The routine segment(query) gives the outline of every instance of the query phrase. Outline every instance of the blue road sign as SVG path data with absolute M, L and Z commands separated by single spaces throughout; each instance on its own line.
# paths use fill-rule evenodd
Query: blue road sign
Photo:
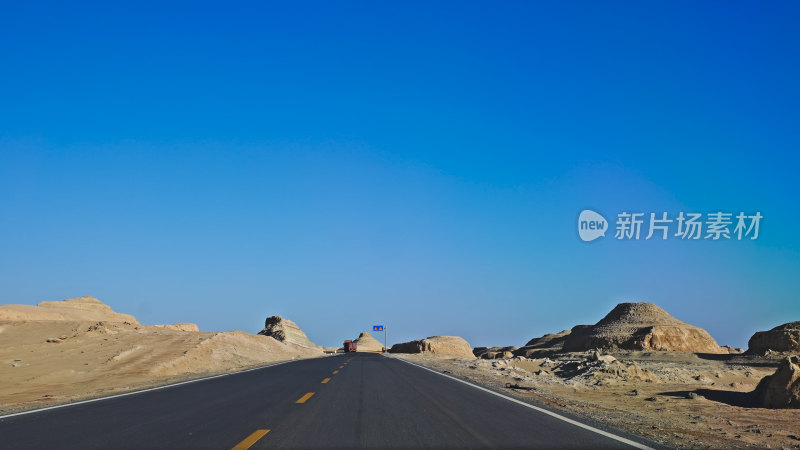
M 384 331 L 384 326 L 382 325 L 377 325 L 373 326 L 373 331 Z

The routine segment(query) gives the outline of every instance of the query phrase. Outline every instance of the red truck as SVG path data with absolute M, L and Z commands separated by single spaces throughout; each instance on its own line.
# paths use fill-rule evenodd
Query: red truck
M 344 352 L 356 352 L 357 350 L 357 343 L 350 340 L 345 340 L 344 342 L 343 349 L 344 347 Z

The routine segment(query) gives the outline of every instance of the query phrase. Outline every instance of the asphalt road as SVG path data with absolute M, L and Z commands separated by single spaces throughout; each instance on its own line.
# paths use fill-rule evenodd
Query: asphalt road
M 82 449 L 147 448 L 182 449 L 306 448 L 311 449 L 340 448 L 633 448 L 624 440 L 641 440 L 614 432 L 615 439 L 606 432 L 573 423 L 469 385 L 396 359 L 374 354 L 359 353 L 292 362 L 237 374 L 130 395 L 9 417 L 0 418 L 0 449 L 39 449 L 70 448 Z

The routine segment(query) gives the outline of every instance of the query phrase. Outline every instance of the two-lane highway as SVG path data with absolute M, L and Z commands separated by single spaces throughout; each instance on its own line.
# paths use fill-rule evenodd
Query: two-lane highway
M 642 440 L 615 433 L 608 433 L 532 407 L 399 360 L 376 354 L 357 353 L 292 362 L 241 373 L 116 398 L 0 418 L 0 447 L 28 449 L 49 448 L 215 449 L 300 448 L 314 449 L 339 448 L 629 448 Z

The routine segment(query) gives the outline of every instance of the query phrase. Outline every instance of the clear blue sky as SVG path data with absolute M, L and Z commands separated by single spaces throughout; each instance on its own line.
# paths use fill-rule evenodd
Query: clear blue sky
M 679 318 L 707 329 L 722 344 L 744 346 L 751 333 L 800 318 L 799 162 L 800 102 L 800 5 L 796 2 L 695 2 L 507 2 L 359 3 L 355 2 L 83 4 L 4 2 L 0 11 L 0 303 L 30 303 L 91 294 L 146 323 L 195 322 L 204 330 L 260 330 L 267 315 L 280 314 L 297 321 L 318 344 L 336 345 L 379 322 L 390 326 L 390 342 L 444 333 L 464 336 L 474 345 L 521 345 L 534 336 L 598 320 L 620 300 L 654 301 Z M 764 217 L 758 241 L 579 241 L 576 231 L 577 213 L 587 206 L 612 216 L 621 210 L 761 212 Z

